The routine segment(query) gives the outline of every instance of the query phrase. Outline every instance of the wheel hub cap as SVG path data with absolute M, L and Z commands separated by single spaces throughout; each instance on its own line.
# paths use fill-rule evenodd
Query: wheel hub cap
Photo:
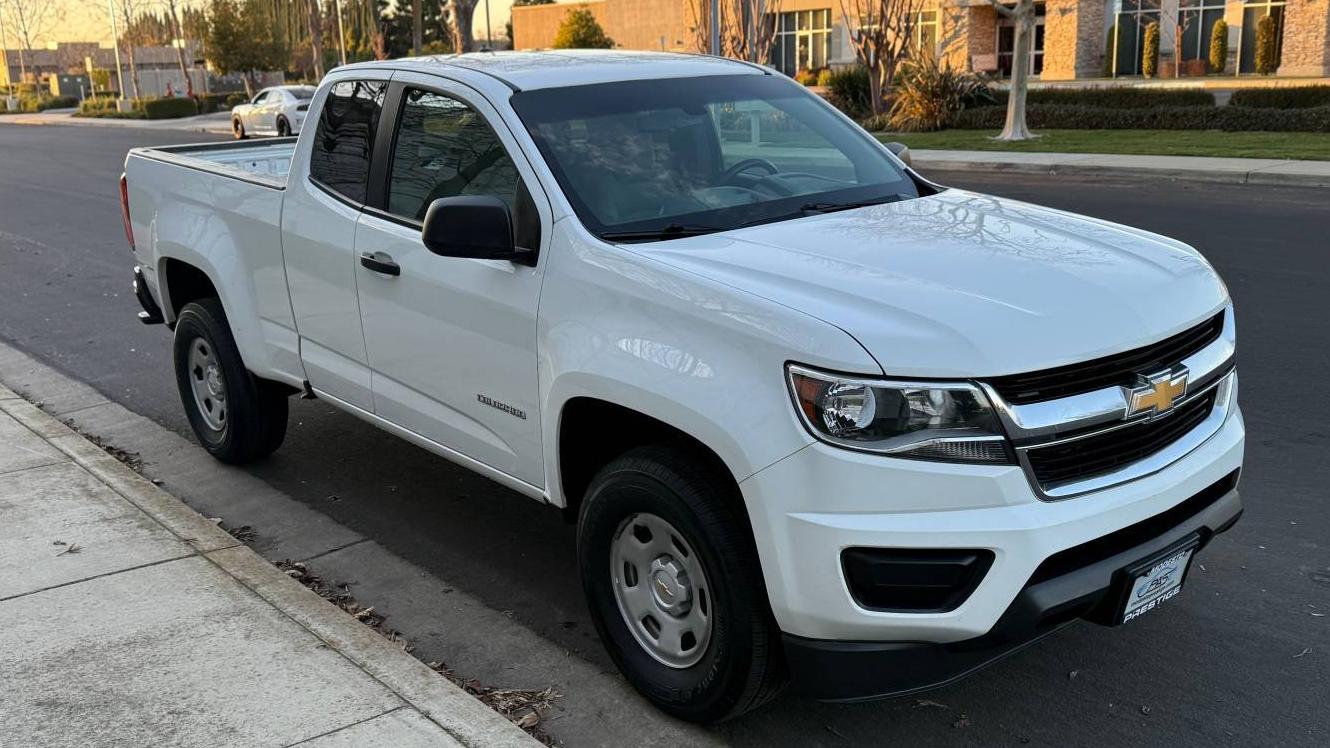
M 659 516 L 641 513 L 630 516 L 621 524 L 612 542 L 611 577 L 617 604 L 625 623 L 643 650 L 660 663 L 681 670 L 696 664 L 705 654 L 712 630 L 710 590 L 700 559 L 675 528 Z
M 225 429 L 228 413 L 227 393 L 224 379 L 219 363 L 209 342 L 198 337 L 191 344 L 188 359 L 188 372 L 191 389 L 198 413 L 208 428 L 219 432 Z

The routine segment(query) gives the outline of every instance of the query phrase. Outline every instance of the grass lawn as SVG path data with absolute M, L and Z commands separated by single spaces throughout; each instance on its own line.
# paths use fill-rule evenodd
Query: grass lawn
M 1036 131 L 1041 137 L 1029 141 L 1003 143 L 992 140 L 998 130 L 949 130 L 927 133 L 876 133 L 878 138 L 887 141 L 899 141 L 914 149 L 988 150 L 993 151 L 1133 154 L 1330 160 L 1330 134 L 1303 132 L 1237 132 L 1170 130 L 1095 130 L 1050 129 Z

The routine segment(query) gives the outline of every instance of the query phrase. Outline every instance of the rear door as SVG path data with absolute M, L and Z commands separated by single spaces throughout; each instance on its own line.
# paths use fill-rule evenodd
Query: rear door
M 315 390 L 368 412 L 373 410 L 367 355 L 361 326 L 356 284 L 359 272 L 354 252 L 356 225 L 366 201 L 371 159 L 387 89 L 389 72 L 367 71 L 361 77 L 333 82 L 322 104 L 314 107 L 320 114 L 313 131 L 299 141 L 296 162 L 308 163 L 308 168 L 289 175 L 282 215 L 283 252 L 292 307 L 300 339 L 300 354 L 308 379 Z M 280 277 L 262 280 L 281 283 Z
M 382 128 L 378 153 L 383 155 L 383 190 L 362 213 L 356 235 L 356 255 L 393 263 L 397 275 L 372 269 L 372 261 L 357 269 L 360 306 L 372 379 L 375 415 L 534 486 L 544 486 L 537 376 L 536 316 L 543 270 L 505 261 L 444 257 L 431 253 L 420 240 L 421 222 L 432 200 L 456 195 L 492 195 L 503 199 L 515 213 L 519 245 L 536 250 L 549 234 L 551 210 L 532 170 L 501 119 L 480 93 L 434 76 L 398 72 L 394 78 Z

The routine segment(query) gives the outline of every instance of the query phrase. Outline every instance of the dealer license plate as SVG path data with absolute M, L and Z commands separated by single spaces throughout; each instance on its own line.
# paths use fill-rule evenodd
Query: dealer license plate
M 1158 607 L 1168 600 L 1176 596 L 1180 591 L 1191 559 L 1196 549 L 1194 545 L 1175 552 L 1137 572 L 1129 581 L 1129 588 L 1120 619 L 1124 624 Z

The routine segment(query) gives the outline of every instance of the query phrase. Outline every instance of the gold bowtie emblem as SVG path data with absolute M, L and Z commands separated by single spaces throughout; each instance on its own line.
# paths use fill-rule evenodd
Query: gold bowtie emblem
M 1146 413 L 1160 414 L 1171 410 L 1177 400 L 1186 394 L 1189 373 L 1185 367 L 1179 367 L 1173 370 L 1166 371 L 1142 377 L 1142 383 L 1128 390 L 1129 397 L 1126 415 L 1129 417 Z

